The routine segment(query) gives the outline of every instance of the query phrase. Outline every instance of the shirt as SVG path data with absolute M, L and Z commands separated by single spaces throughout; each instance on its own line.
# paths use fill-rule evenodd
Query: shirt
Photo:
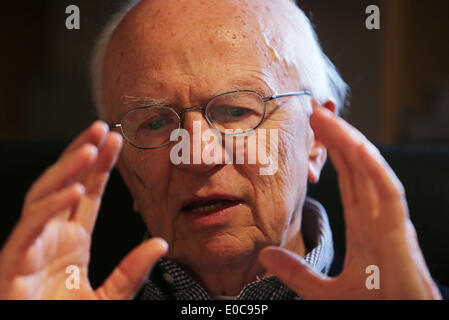
M 211 295 L 188 274 L 183 269 L 180 265 L 172 261 L 162 258 L 155 266 L 150 276 L 146 281 L 137 298 L 144 300 L 164 300 L 168 299 L 183 300 L 208 300 L 216 298 L 216 296 Z M 327 274 L 331 265 L 334 253 L 332 237 L 332 233 L 329 224 L 327 214 L 323 206 L 314 199 L 307 197 L 304 203 L 302 215 L 302 226 L 301 228 L 306 249 L 305 261 L 318 271 Z M 296 293 L 285 285 L 276 277 L 272 275 L 257 280 L 245 286 L 236 298 L 238 300 L 277 300 L 302 299 Z

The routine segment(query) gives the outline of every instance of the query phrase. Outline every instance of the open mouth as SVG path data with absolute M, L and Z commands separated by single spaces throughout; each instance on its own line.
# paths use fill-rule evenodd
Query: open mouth
M 208 214 L 216 212 L 241 203 L 242 202 L 238 200 L 218 199 L 212 199 L 208 200 L 204 200 L 194 201 L 188 204 L 181 209 L 182 212 L 187 213 L 191 213 Z

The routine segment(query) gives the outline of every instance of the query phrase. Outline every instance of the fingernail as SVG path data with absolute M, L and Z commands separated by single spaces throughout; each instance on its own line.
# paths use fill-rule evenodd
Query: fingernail
M 123 141 L 122 135 L 116 132 L 110 132 L 109 134 L 113 135 L 117 140 L 117 141 L 119 144 L 120 148 L 121 148 Z
M 73 187 L 78 193 L 82 195 L 83 194 L 85 193 L 85 188 L 83 184 L 79 183 L 75 183 Z
M 157 238 L 159 243 L 160 243 L 161 246 L 164 250 L 165 251 L 169 250 L 168 249 L 168 243 L 162 238 Z
M 107 132 L 109 129 L 109 128 L 108 124 L 101 120 L 98 120 L 94 122 L 93 126 L 101 126 L 101 128 L 103 132 Z
M 91 144 L 86 144 L 85 148 L 87 149 L 89 153 L 91 153 L 92 156 L 96 156 L 98 152 L 98 151 L 97 147 Z

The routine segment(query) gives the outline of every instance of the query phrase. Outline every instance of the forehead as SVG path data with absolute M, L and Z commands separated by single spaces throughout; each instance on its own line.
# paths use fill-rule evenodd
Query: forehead
M 157 97 L 174 96 L 182 90 L 192 91 L 193 86 L 198 92 L 210 94 L 225 90 L 236 82 L 253 83 L 252 89 L 276 86 L 287 78 L 293 78 L 290 57 L 286 56 L 281 43 L 282 26 L 271 18 L 272 11 L 280 8 L 273 6 L 274 1 L 262 1 L 169 1 L 144 1 L 135 7 L 123 20 L 112 37 L 106 55 L 103 82 L 106 96 L 116 101 L 124 95 L 151 95 Z

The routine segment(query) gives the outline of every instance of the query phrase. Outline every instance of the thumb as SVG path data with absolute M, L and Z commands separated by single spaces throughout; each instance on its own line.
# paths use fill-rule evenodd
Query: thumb
M 130 252 L 120 263 L 118 267 L 114 269 L 112 273 L 106 280 L 102 286 L 96 290 L 97 296 L 101 299 L 111 299 L 116 300 L 127 299 L 131 299 L 141 287 L 147 276 L 150 270 L 158 260 L 167 252 L 168 246 L 165 240 L 158 238 L 152 238 L 142 243 Z
M 264 265 L 268 272 L 273 274 L 286 285 L 297 293 L 300 297 L 307 299 L 323 299 L 328 285 L 330 281 L 328 277 L 316 271 L 300 256 L 286 249 L 275 247 L 267 247 L 260 252 L 259 257 L 259 261 Z

